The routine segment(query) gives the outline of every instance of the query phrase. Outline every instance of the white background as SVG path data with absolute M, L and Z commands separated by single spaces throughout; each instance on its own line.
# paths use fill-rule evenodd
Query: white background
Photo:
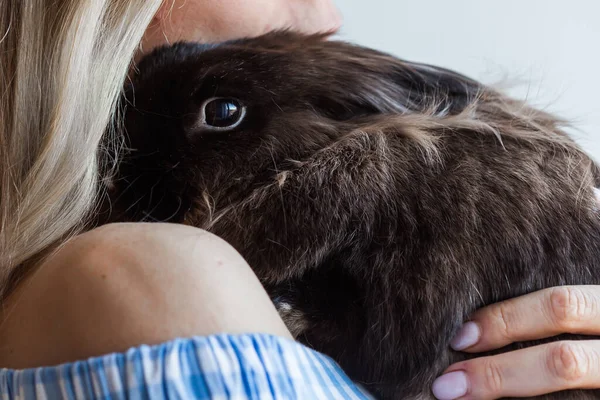
M 573 122 L 578 130 L 570 132 L 596 160 L 600 160 L 600 0 L 336 0 L 344 18 L 344 26 L 340 34 L 341 38 L 392 53 L 402 58 L 448 67 L 487 83 L 507 82 L 515 86 L 510 93 L 520 98 L 526 98 L 533 104 L 559 114 Z

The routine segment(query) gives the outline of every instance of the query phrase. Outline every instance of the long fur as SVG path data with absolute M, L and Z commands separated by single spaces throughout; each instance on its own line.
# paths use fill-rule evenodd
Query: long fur
M 467 316 L 481 306 L 554 285 L 599 283 L 600 225 L 593 189 L 600 181 L 596 164 L 563 132 L 561 120 L 446 69 L 401 60 L 384 53 L 320 37 L 278 32 L 258 38 L 211 45 L 181 43 L 159 49 L 140 63 L 140 72 L 126 92 L 124 134 L 130 149 L 112 186 L 110 220 L 178 222 L 204 228 L 226 239 L 246 258 L 271 295 L 286 323 L 302 342 L 333 357 L 355 379 L 383 398 L 429 399 L 431 382 L 451 363 L 468 357 L 450 350 L 449 342 Z M 197 128 L 201 102 L 216 95 L 236 98 L 247 106 L 247 118 L 232 132 L 208 132 Z M 546 398 L 598 398 L 598 392 L 568 392 Z

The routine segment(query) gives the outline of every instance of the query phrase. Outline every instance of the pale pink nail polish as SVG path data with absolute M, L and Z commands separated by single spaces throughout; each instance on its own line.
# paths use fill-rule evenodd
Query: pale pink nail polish
M 450 343 L 453 350 L 460 351 L 466 349 L 474 345 L 479 341 L 481 334 L 480 328 L 476 323 L 472 322 L 468 322 L 464 324 L 457 334 Z
M 432 386 L 432 391 L 437 400 L 453 400 L 466 395 L 469 389 L 469 384 L 467 374 L 461 370 L 443 375 L 435 380 Z

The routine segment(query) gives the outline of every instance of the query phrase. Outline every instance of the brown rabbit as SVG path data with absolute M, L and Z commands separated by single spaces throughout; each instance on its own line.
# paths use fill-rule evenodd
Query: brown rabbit
M 246 258 L 271 295 L 287 325 L 299 341 L 333 357 L 355 379 L 383 399 L 430 399 L 432 382 L 450 363 L 469 357 L 450 350 L 449 342 L 468 315 L 483 305 L 555 285 L 600 283 L 600 220 L 593 194 L 599 175 L 595 164 L 561 129 L 561 123 L 552 116 L 514 100 L 471 79 L 445 69 L 405 61 L 372 50 L 323 38 L 282 32 L 215 45 L 180 43 L 158 49 L 141 61 L 138 73 L 126 89 L 123 133 L 128 149 L 110 186 L 111 221 L 169 221 L 204 228 L 226 239 Z M 572 391 L 545 397 L 556 399 L 600 398 L 599 391 Z M 530 346 L 531 342 L 508 347 Z

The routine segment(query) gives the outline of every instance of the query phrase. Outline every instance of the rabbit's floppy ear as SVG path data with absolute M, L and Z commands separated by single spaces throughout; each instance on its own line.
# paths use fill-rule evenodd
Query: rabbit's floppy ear
M 443 112 L 451 114 L 459 113 L 480 96 L 483 89 L 481 84 L 467 77 L 450 70 L 424 64 L 400 61 L 397 66 L 392 67 L 392 81 L 401 95 L 401 101 L 406 108 L 415 112 L 422 112 L 426 110 Z
M 369 69 L 361 76 L 356 76 L 357 92 L 353 95 L 359 97 L 353 100 L 358 100 L 366 106 L 373 108 L 380 112 L 393 112 L 412 113 L 431 112 L 453 114 L 460 113 L 480 95 L 483 89 L 482 85 L 475 81 L 452 71 L 423 64 L 408 62 L 388 57 L 378 70 Z
M 312 81 L 321 80 L 321 92 L 338 101 L 378 113 L 395 112 L 401 113 L 431 111 L 432 107 L 448 113 L 456 113 L 461 111 L 481 94 L 483 86 L 474 80 L 449 70 L 424 64 L 405 61 L 391 55 L 362 47 L 334 41 L 321 42 L 321 49 L 314 47 L 306 51 L 306 56 L 313 61 L 319 60 Z M 308 64 L 305 69 L 309 70 L 313 67 Z

